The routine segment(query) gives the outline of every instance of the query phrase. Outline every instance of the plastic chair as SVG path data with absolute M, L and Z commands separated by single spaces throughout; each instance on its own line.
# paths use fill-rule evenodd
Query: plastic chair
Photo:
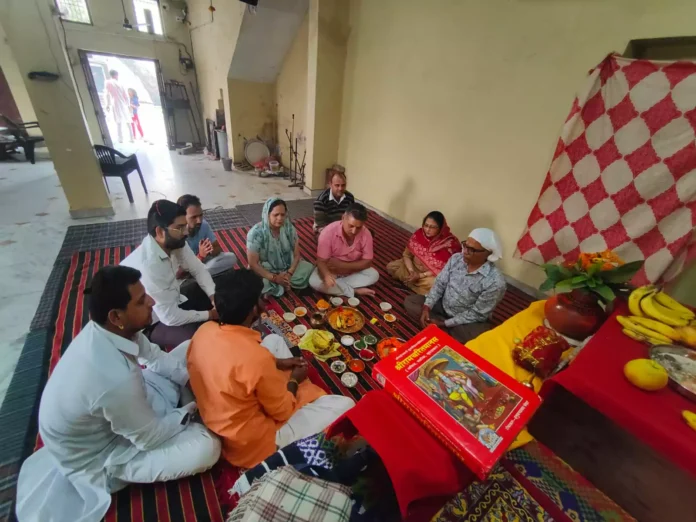
M 135 170 L 138 172 L 145 193 L 149 194 L 136 156 L 135 154 L 127 156 L 114 149 L 100 145 L 95 145 L 94 148 L 104 177 L 107 190 L 110 191 L 106 177 L 121 177 L 130 203 L 134 202 L 132 193 L 128 178 L 128 175 Z

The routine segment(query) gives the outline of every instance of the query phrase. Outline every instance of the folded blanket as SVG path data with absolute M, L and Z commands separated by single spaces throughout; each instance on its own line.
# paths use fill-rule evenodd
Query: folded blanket
M 352 503 L 350 497 L 350 487 L 303 475 L 290 466 L 285 466 L 265 475 L 253 484 L 251 488 L 228 518 L 226 522 L 321 522 L 326 521 L 349 522 Z

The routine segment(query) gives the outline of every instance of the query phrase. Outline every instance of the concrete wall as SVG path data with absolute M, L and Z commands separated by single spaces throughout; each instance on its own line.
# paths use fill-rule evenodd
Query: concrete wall
M 23 122 L 36 121 L 36 116 L 17 63 L 7 41 L 4 30 L 0 24 L 0 67 L 2 70 Z M 33 129 L 28 132 L 37 135 L 40 131 Z
M 117 54 L 130 57 L 154 59 L 159 61 L 164 81 L 175 80 L 185 84 L 190 98 L 197 94 L 195 71 L 183 73 L 179 61 L 179 49 L 186 56 L 183 45 L 191 52 L 191 41 L 188 27 L 181 23 L 176 22 L 175 17 L 181 13 L 172 7 L 161 10 L 163 27 L 165 36 L 152 35 L 135 30 L 127 30 L 122 27 L 123 15 L 121 3 L 113 0 L 91 0 L 89 4 L 93 25 L 63 22 L 76 84 L 85 107 L 85 116 L 92 139 L 96 143 L 102 143 L 102 139 L 89 95 L 85 78 L 78 56 L 78 50 Z M 177 111 L 177 128 L 179 141 L 198 141 L 183 117 L 185 113 Z M 124 2 L 130 23 L 136 23 L 132 2 Z M 202 140 L 205 140 L 200 115 L 197 119 Z M 196 115 L 196 104 L 193 108 Z
M 215 2 L 216 11 L 212 15 L 208 9 L 210 4 L 209 0 L 187 0 L 189 10 L 190 32 L 197 69 L 203 118 L 215 119 L 215 109 L 223 108 L 225 112 L 227 130 L 231 128 L 230 121 L 228 75 L 246 5 L 237 1 Z M 232 151 L 231 137 L 228 131 L 228 142 Z M 221 100 L 222 108 L 218 105 Z
M 276 84 L 277 133 L 282 162 L 286 167 L 290 167 L 289 143 L 284 130 L 292 131 L 292 115 L 295 115 L 295 134 L 298 138 L 298 161 L 301 163 L 305 147 L 306 129 L 307 93 L 308 41 L 308 17 L 303 22 L 290 49 L 283 62 Z
M 221 99 L 224 108 L 228 138 L 231 155 L 235 161 L 244 161 L 244 138 L 251 139 L 258 135 L 269 140 L 276 141 L 276 110 L 275 87 L 277 77 L 307 10 L 307 0 L 266 0 L 254 11 L 250 11 L 242 2 L 220 2 L 213 14 L 208 10 L 210 3 L 203 0 L 189 0 L 192 39 L 197 62 L 204 116 L 212 119 Z
M 244 161 L 244 149 L 245 139 L 253 139 L 259 136 L 265 140 L 274 141 L 276 132 L 275 111 L 275 84 L 228 79 L 228 84 L 230 111 L 230 119 L 231 137 L 228 131 L 228 138 L 232 143 L 231 157 L 237 162 Z
M 440 0 L 436 5 L 418 0 L 350 0 L 350 28 L 343 94 L 339 158 L 349 172 L 349 188 L 361 199 L 396 218 L 416 226 L 429 210 L 443 210 L 455 232 L 463 238 L 473 227 L 493 227 L 504 241 L 505 253 L 502 267 L 508 274 L 532 285 L 543 279 L 537 268 L 512 258 L 515 245 L 537 196 L 562 124 L 568 112 L 576 89 L 581 85 L 587 72 L 610 51 L 623 51 L 630 39 L 695 34 L 696 3 L 691 0 L 609 0 L 603 1 L 569 0 L 552 2 L 453 0 Z

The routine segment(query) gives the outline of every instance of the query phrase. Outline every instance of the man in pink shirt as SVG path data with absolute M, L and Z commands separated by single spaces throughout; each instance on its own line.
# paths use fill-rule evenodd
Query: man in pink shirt
M 372 266 L 373 258 L 373 241 L 370 231 L 364 226 L 367 219 L 367 211 L 364 206 L 354 202 L 346 211 L 341 220 L 329 224 L 322 230 L 318 240 L 317 265 L 309 280 L 311 287 L 318 291 L 332 295 L 351 297 L 355 295 L 375 295 L 374 290 L 366 288 L 378 282 L 379 274 Z

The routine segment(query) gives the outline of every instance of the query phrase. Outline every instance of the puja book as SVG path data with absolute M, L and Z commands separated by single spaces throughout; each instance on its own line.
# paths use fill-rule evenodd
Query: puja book
M 405 344 L 402 349 L 377 363 L 373 368 L 373 378 L 481 479 L 486 477 L 541 404 L 541 399 L 537 394 L 458 342 L 434 325 L 430 325 Z

